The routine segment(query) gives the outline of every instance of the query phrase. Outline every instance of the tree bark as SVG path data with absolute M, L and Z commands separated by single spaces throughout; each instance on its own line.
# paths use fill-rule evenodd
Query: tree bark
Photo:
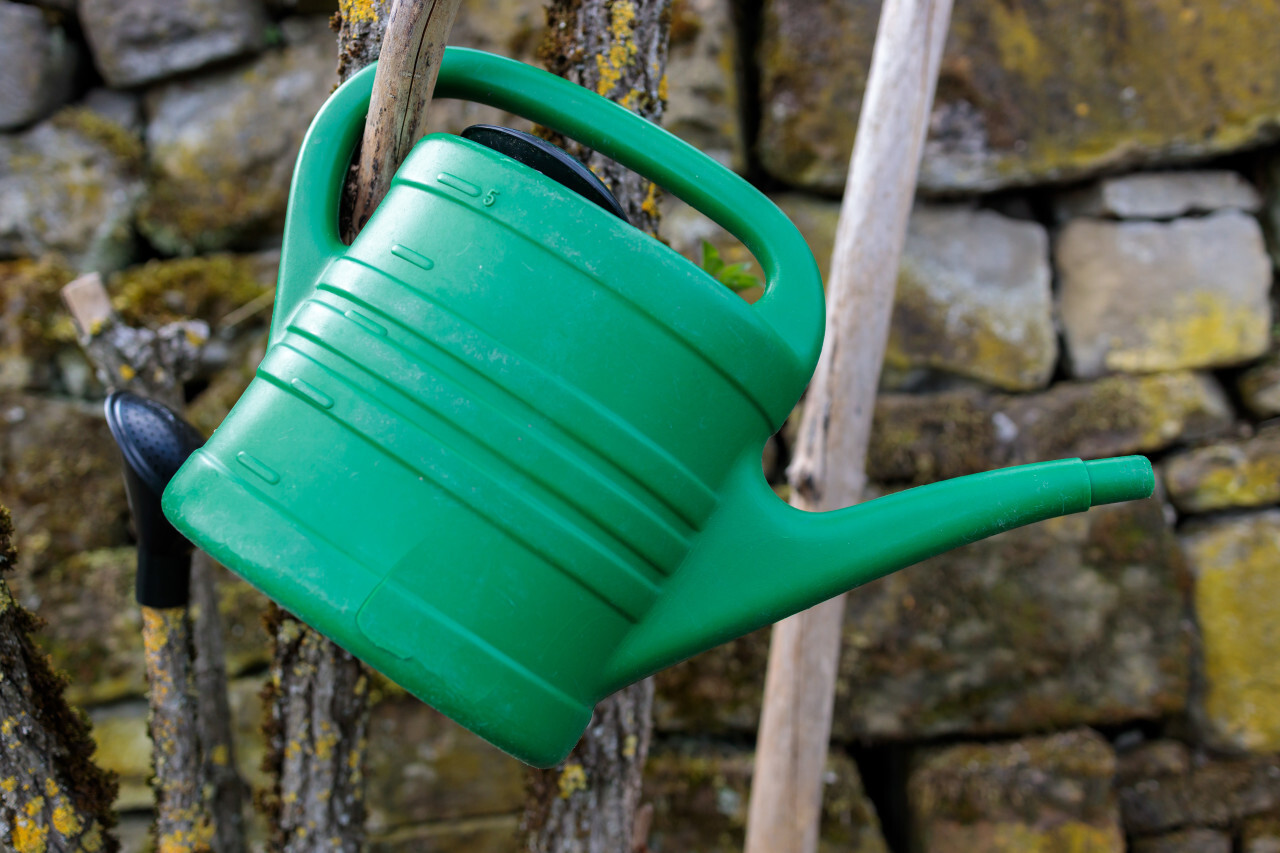
M 364 767 L 369 710 L 367 674 L 362 662 L 273 604 L 266 623 L 275 645 L 270 679 L 266 692 L 268 753 L 264 763 L 275 779 L 274 790 L 264 799 L 273 824 L 272 849 L 292 853 L 315 850 L 358 851 L 364 842 Z M 384 195 L 401 161 L 425 130 L 426 114 L 447 37 L 461 0 L 375 0 L 370 4 L 343 1 L 333 20 L 339 43 L 338 77 L 344 82 L 387 50 L 387 58 L 379 67 L 363 138 L 345 186 L 341 230 L 348 240 L 353 239 Z
M 156 797 L 156 849 L 170 853 L 210 853 L 214 837 L 213 819 L 206 805 L 202 774 L 203 758 L 198 732 L 199 712 L 194 676 L 192 631 L 187 608 L 152 608 L 143 606 L 142 611 L 144 652 L 149 691 L 149 732 L 153 745 L 153 787 Z
M 244 807 L 250 796 L 249 786 L 240 776 L 237 766 L 229 700 L 224 641 L 218 603 L 217 566 L 208 554 L 195 548 L 192 555 L 190 576 L 192 641 L 195 650 L 193 679 L 196 692 L 200 740 L 203 745 L 201 775 L 208 785 L 209 811 L 214 817 L 212 847 L 218 853 L 247 853 Z
M 42 623 L 14 600 L 4 579 L 0 576 L 0 849 L 23 853 L 69 853 L 84 851 L 116 852 L 120 846 L 111 831 L 115 823 L 112 805 L 118 789 L 114 776 L 96 766 L 91 759 L 95 748 L 85 716 L 67 705 L 63 696 L 66 680 L 50 668 L 47 657 L 37 649 L 30 636 Z M 0 507 L 0 574 L 13 568 L 17 556 L 11 541 L 13 529 L 8 509 Z
M 646 850 L 647 821 L 640 805 L 642 773 L 648 751 L 652 726 L 653 679 L 645 679 L 600 702 L 590 725 L 571 755 L 554 769 L 528 771 L 526 809 L 521 823 L 524 849 L 533 853 L 622 853 Z M 625 106 L 652 121 L 659 122 L 665 109 L 670 0 L 552 0 L 547 10 L 548 34 L 539 54 L 550 70 Z M 659 220 L 657 186 L 572 140 L 546 135 L 588 165 L 612 190 L 633 224 L 656 237 Z
M 274 605 L 268 615 L 268 630 L 274 641 L 273 660 L 264 698 L 269 715 L 266 732 L 268 740 L 264 769 L 276 780 L 274 790 L 266 796 L 263 805 L 272 829 L 271 849 L 285 853 L 307 853 L 320 849 L 334 853 L 355 853 L 363 846 L 365 814 L 364 775 L 368 720 L 368 677 L 360 661 Z
M 547 8 L 548 31 L 538 55 L 551 71 L 627 107 L 647 119 L 660 124 L 665 109 L 667 87 L 666 70 L 669 44 L 670 0 L 551 0 Z M 591 168 L 614 193 L 633 225 L 656 236 L 659 219 L 658 205 L 660 189 L 647 180 L 577 142 L 549 132 L 546 137 L 569 152 Z

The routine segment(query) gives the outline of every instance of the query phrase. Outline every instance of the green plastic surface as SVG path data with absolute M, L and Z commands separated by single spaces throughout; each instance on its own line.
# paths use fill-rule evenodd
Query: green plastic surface
M 373 68 L 354 76 L 323 106 L 304 142 L 292 187 L 271 344 L 252 384 L 206 446 L 191 457 L 164 494 L 164 510 L 179 530 L 305 621 L 455 720 L 526 762 L 547 767 L 568 754 L 603 696 L 671 663 L 933 554 L 1034 521 L 1151 494 L 1154 479 L 1147 460 L 1061 461 L 991 472 L 922 487 L 838 512 L 807 515 L 780 501 L 764 481 L 760 461 L 764 441 L 780 426 L 809 380 L 821 343 L 824 304 L 816 266 L 799 233 L 765 196 L 687 144 L 587 90 L 513 60 L 449 47 L 436 93 L 491 104 L 553 127 L 641 172 L 725 226 L 750 249 L 767 273 L 767 294 L 750 307 L 689 261 L 591 203 L 517 162 L 456 136 L 434 134 L 415 146 L 370 222 L 349 248 L 337 236 L 337 202 L 369 100 Z

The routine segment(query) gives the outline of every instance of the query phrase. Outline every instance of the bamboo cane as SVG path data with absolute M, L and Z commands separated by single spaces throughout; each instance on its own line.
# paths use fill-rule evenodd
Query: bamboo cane
M 860 501 L 865 484 L 865 457 L 892 309 L 896 277 L 951 10 L 951 0 L 885 0 L 881 15 L 840 215 L 827 292 L 828 310 L 824 347 L 803 414 L 796 452 L 788 471 L 795 506 L 814 511 L 834 509 Z M 748 819 L 746 853 L 814 853 L 819 835 L 823 774 L 830 731 L 844 601 L 842 596 L 778 623 L 773 630 Z

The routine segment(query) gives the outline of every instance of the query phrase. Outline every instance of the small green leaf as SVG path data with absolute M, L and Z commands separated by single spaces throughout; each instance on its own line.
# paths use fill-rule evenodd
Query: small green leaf
M 750 272 L 751 264 L 746 262 L 733 264 L 726 264 L 716 247 L 704 239 L 702 245 L 702 268 L 715 279 L 735 292 L 746 290 L 762 285 L 760 279 Z
M 708 241 L 702 240 L 702 260 L 701 265 L 704 270 L 713 277 L 717 277 L 725 265 L 716 247 Z

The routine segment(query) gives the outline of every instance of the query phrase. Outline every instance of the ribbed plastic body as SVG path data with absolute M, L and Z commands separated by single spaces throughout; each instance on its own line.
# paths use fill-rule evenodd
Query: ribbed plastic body
M 263 542 L 265 554 L 219 553 L 259 585 L 405 684 L 440 677 L 410 660 L 421 652 L 442 668 L 490 669 L 483 702 L 590 716 L 611 650 L 647 612 L 717 504 L 717 490 L 745 443 L 760 445 L 777 428 L 799 392 L 793 377 L 788 399 L 773 392 L 783 346 L 742 301 L 670 249 L 525 167 L 457 137 L 435 136 L 421 142 L 401 169 L 388 196 L 350 250 L 330 264 L 271 349 L 242 400 L 174 487 L 178 491 L 239 490 L 255 511 L 197 523 L 192 516 L 237 500 L 222 491 L 181 510 L 185 526 L 214 527 L 233 548 Z M 538 673 L 561 673 L 556 686 Z
M 336 202 L 372 80 L 368 71 L 337 92 L 308 135 L 295 179 L 270 348 L 248 390 L 206 446 L 195 454 L 165 491 L 164 510 L 181 531 L 308 623 L 462 724 L 530 764 L 551 765 L 571 750 L 599 699 L 635 678 L 850 587 L 964 542 L 1035 520 L 1089 508 L 1097 491 L 1111 501 L 1150 492 L 1150 466 L 1143 460 L 1095 470 L 1076 460 L 977 476 L 899 495 L 840 513 L 805 514 L 775 498 L 759 470 L 762 445 L 789 413 L 812 371 L 822 336 L 821 284 L 803 239 L 770 202 L 722 167 L 602 98 L 517 63 L 451 49 L 441 70 L 440 89 L 518 111 L 569 133 L 656 177 L 739 235 L 760 261 L 768 279 L 765 298 L 750 307 L 678 254 L 553 181 L 489 149 L 456 137 L 429 136 L 414 149 L 370 222 L 349 249 L 336 240 Z

